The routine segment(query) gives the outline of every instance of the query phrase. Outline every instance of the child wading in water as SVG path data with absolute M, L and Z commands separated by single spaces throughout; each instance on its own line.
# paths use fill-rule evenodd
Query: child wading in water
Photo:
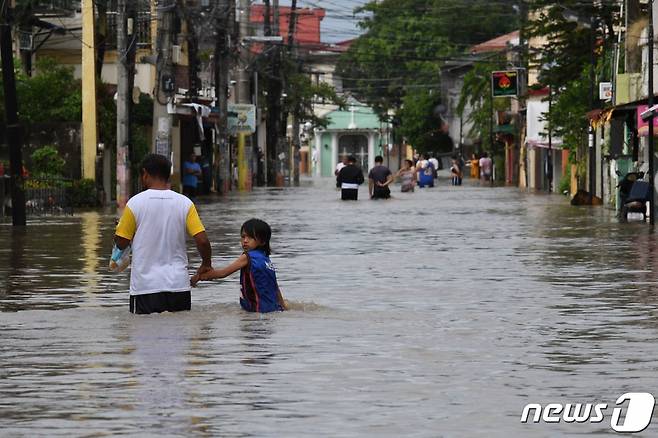
M 200 280 L 208 280 L 224 278 L 235 272 L 240 270 L 241 295 L 240 302 L 241 307 L 247 311 L 264 313 L 285 310 L 287 306 L 278 287 L 275 270 L 269 258 L 270 250 L 271 227 L 265 222 L 258 219 L 250 219 L 241 226 L 241 245 L 244 252 L 240 257 L 225 268 L 215 269 L 201 274 L 194 275 L 191 280 L 192 287 Z

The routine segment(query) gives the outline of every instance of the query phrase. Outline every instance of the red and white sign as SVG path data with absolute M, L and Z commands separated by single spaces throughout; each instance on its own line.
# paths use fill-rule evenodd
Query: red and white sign
M 608 101 L 612 99 L 613 90 L 611 82 L 603 82 L 599 83 L 599 99 L 601 100 Z

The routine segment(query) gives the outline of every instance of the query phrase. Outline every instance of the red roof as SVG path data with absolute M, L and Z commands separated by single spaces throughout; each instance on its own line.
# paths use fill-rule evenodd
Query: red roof
M 478 53 L 495 52 L 505 50 L 509 45 L 518 44 L 519 38 L 519 31 L 512 32 L 495 38 L 481 43 L 471 47 L 471 53 L 474 54 Z
M 297 8 L 296 11 L 297 18 L 294 39 L 295 43 L 300 44 L 319 44 L 321 40 L 320 37 L 320 24 L 325 16 L 325 10 L 317 8 Z M 287 43 L 288 30 L 291 13 L 291 8 L 282 6 L 279 9 L 279 30 L 280 34 Z M 250 23 L 264 23 L 265 11 L 265 6 L 261 4 L 253 4 L 250 9 Z M 272 18 L 274 8 L 270 8 L 270 13 Z

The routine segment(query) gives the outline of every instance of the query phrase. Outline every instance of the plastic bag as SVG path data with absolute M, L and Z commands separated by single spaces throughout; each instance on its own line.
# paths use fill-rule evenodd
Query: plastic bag
M 112 253 L 109 264 L 109 270 L 115 273 L 119 273 L 123 271 L 130 265 L 131 259 L 131 246 L 129 245 L 123 250 L 119 249 L 114 243 Z

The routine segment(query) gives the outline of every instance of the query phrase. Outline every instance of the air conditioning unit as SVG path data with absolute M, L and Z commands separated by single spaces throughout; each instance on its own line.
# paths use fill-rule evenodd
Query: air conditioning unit
M 171 49 L 172 57 L 172 62 L 178 65 L 181 61 L 181 46 L 179 45 L 173 45 Z

